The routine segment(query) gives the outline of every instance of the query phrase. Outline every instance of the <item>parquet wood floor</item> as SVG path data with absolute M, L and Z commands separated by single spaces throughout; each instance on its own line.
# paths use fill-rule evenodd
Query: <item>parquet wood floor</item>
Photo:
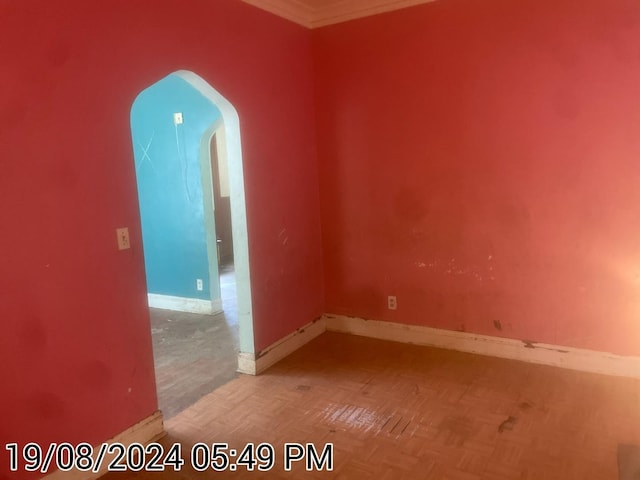
M 107 474 L 106 480 L 125 479 L 333 479 L 432 479 L 471 480 L 618 479 L 617 454 L 619 444 L 640 445 L 640 382 L 501 359 L 338 334 L 326 333 L 257 377 L 241 376 L 204 397 L 197 403 L 165 423 L 168 435 L 163 441 L 166 446 L 180 441 L 187 453 L 195 442 L 224 442 L 238 450 L 249 442 L 270 442 L 275 448 L 277 461 L 272 471 L 197 472 L 185 467 L 181 472 Z M 334 471 L 307 472 L 299 462 L 287 473 L 282 464 L 284 442 L 311 442 L 320 450 L 328 442 L 334 443 Z
M 205 395 L 238 376 L 236 372 L 239 339 L 236 291 L 233 266 L 228 266 L 221 270 L 220 280 L 224 311 L 216 315 L 205 315 L 150 308 L 150 313 L 158 402 L 166 420 L 193 404 Z

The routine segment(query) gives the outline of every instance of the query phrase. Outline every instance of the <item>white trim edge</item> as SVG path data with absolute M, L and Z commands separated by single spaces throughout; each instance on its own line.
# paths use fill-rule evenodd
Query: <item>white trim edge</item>
M 290 334 L 274 343 L 256 354 L 240 352 L 238 356 L 238 372 L 253 375 L 258 375 L 274 364 L 281 360 L 301 347 L 326 331 L 325 318 L 321 317 L 299 328 Z
M 155 413 L 139 422 L 106 442 L 105 443 L 112 444 L 116 442 L 127 446 L 133 443 L 140 443 L 144 445 L 157 440 L 165 435 L 163 424 L 163 417 L 161 411 L 156 411 Z M 81 471 L 75 469 L 68 471 L 62 471 L 58 470 L 43 477 L 43 480 L 88 480 L 95 479 L 107 473 L 108 466 L 116 455 L 114 454 L 106 454 L 102 460 L 100 470 L 96 473 Z M 94 461 L 99 453 L 99 448 L 94 448 Z
M 404 343 L 429 346 L 510 359 L 582 371 L 640 379 L 640 357 L 622 356 L 604 352 L 526 341 L 432 328 L 423 326 L 411 325 L 357 318 L 338 315 L 324 314 L 326 331 L 344 333 Z
M 204 314 L 216 314 L 222 312 L 222 303 L 221 299 L 209 300 L 154 294 L 148 293 L 148 303 L 149 307 L 189 313 Z
M 320 6 L 324 2 L 313 2 L 317 5 L 312 7 L 298 0 L 243 0 L 244 2 L 284 18 L 308 28 L 314 28 L 334 24 L 400 9 L 431 2 L 432 0 L 372 0 L 366 1 L 348 0 L 325 2 L 326 6 Z

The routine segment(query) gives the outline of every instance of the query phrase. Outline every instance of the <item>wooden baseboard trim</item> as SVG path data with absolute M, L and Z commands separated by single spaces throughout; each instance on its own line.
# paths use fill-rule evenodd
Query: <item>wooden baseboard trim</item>
M 640 379 L 640 357 L 627 357 L 604 352 L 526 341 L 431 328 L 427 327 L 364 319 L 338 315 L 326 314 L 324 317 L 327 331 L 337 332 L 405 343 L 429 346 L 529 362 L 582 371 Z
M 157 440 L 165 435 L 163 424 L 163 417 L 161 411 L 156 411 L 155 413 L 105 442 L 109 444 L 120 443 L 127 446 L 133 443 L 140 443 L 144 445 Z M 43 477 L 43 480 L 89 480 L 98 478 L 106 473 L 108 466 L 114 455 L 105 455 L 104 460 L 102 461 L 100 470 L 96 473 L 73 470 L 63 472 L 58 470 Z M 94 458 L 98 456 L 99 447 L 94 448 Z
M 207 300 L 156 294 L 148 293 L 148 303 L 149 307 L 169 310 L 189 313 L 204 314 L 216 314 L 222 312 L 222 303 L 221 299 Z
M 253 375 L 258 375 L 274 364 L 326 331 L 325 321 L 322 317 L 307 324 L 266 348 L 256 354 L 240 352 L 238 356 L 238 372 Z
M 325 331 L 344 333 L 397 342 L 435 347 L 516 360 L 587 372 L 640 379 L 640 357 L 622 356 L 605 352 L 513 339 L 439 329 L 423 326 L 411 325 L 330 314 L 326 314 L 319 319 L 308 324 L 256 354 L 241 352 L 238 357 L 238 372 L 256 376 Z

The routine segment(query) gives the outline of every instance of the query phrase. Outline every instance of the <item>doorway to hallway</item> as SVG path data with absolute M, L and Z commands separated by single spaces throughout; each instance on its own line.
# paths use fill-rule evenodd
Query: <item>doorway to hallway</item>
M 234 108 L 208 84 L 192 72 L 180 71 L 168 76 L 141 92 L 132 106 L 131 125 L 142 228 L 159 407 L 166 418 L 172 417 L 211 391 L 235 377 L 239 350 L 253 352 L 253 343 L 246 220 L 238 118 Z

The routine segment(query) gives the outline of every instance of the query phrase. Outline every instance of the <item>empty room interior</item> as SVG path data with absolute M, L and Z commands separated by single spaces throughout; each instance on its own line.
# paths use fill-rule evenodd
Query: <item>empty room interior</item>
M 640 3 L 635 0 L 109 0 L 0 0 L 1 213 L 0 304 L 4 327 L 0 339 L 0 480 L 273 478 L 320 479 L 640 479 Z

